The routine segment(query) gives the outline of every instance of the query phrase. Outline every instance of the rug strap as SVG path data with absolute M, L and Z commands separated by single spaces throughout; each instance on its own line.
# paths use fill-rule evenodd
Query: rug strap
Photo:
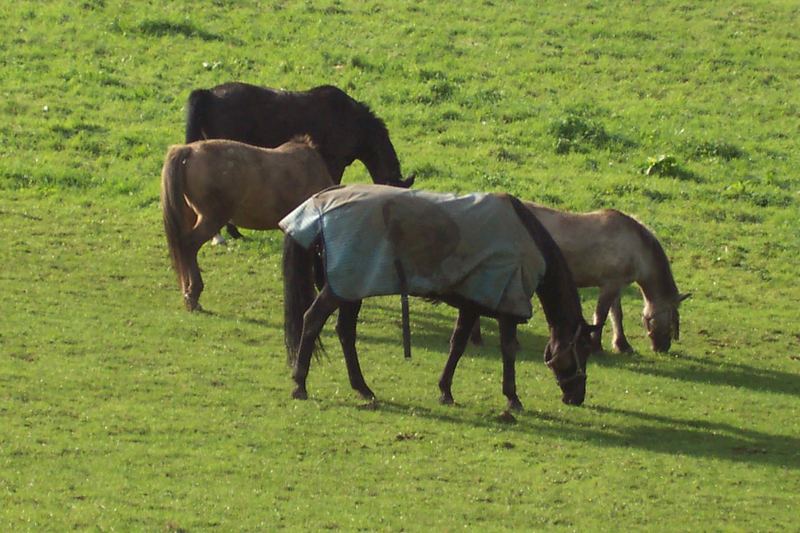
M 404 269 L 400 260 L 396 259 L 394 263 L 398 276 L 400 287 L 402 318 L 402 328 L 404 355 L 406 359 L 411 359 L 411 354 L 410 321 L 409 314 L 408 287 Z

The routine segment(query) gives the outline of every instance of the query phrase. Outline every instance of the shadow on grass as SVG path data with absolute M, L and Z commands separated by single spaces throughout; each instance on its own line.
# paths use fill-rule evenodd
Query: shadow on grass
M 709 457 L 736 462 L 763 464 L 800 471 L 800 439 L 781 435 L 775 435 L 718 422 L 677 418 L 603 406 L 588 406 L 582 407 L 602 415 L 620 416 L 627 420 L 622 424 L 614 424 L 604 419 L 601 427 L 591 422 L 581 421 L 542 412 L 524 412 L 510 423 L 504 415 L 488 418 L 466 415 L 463 410 L 453 409 L 451 414 L 423 407 L 396 402 L 379 400 L 374 409 L 390 413 L 405 415 L 409 413 L 447 423 L 462 424 L 496 430 L 500 429 L 532 438 L 548 437 L 590 443 L 597 446 L 635 448 L 657 453 L 698 457 Z
M 193 312 L 199 315 L 202 315 L 224 320 L 231 323 L 242 322 L 261 327 L 274 327 L 274 324 L 272 324 L 265 319 L 259 319 L 251 318 L 241 315 L 234 315 L 224 314 L 201 306 Z
M 660 359 L 669 358 L 670 365 L 657 364 L 647 365 L 643 364 L 627 365 L 625 358 L 614 357 L 600 364 L 625 366 L 628 370 L 646 375 L 704 384 L 729 386 L 763 392 L 800 396 L 800 381 L 796 374 L 736 363 L 702 358 L 685 354 L 676 355 L 655 355 Z M 628 359 L 628 361 L 637 361 L 637 359 Z

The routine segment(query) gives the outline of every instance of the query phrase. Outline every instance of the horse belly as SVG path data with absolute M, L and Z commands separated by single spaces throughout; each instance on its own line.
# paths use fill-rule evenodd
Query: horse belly
M 308 197 L 315 193 L 319 189 L 305 190 L 294 183 L 272 183 L 267 186 L 260 187 L 258 191 L 251 191 L 243 197 L 232 221 L 236 225 L 247 229 L 264 230 L 278 229 L 278 222 L 287 215 Z

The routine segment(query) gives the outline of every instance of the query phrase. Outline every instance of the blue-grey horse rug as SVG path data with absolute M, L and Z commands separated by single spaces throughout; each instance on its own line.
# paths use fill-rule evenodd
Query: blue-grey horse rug
M 341 299 L 355 301 L 371 296 L 407 293 L 414 296 L 429 297 L 457 295 L 497 313 L 509 314 L 524 321 L 532 316 L 531 299 L 546 268 L 544 258 L 506 196 L 490 194 L 474 194 L 459 196 L 377 185 L 335 186 L 315 194 L 279 222 L 280 228 L 300 245 L 308 250 L 320 237 L 329 288 Z

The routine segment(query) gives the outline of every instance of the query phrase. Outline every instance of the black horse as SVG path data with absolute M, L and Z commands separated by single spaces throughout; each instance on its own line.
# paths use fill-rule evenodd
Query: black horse
M 398 159 L 385 124 L 364 104 L 357 101 L 338 88 L 328 85 L 297 92 L 283 91 L 233 81 L 208 89 L 197 89 L 190 94 L 187 104 L 186 131 L 186 144 L 202 139 L 228 139 L 267 148 L 275 148 L 298 135 L 309 134 L 325 162 L 334 184 L 340 183 L 345 168 L 357 159 L 365 165 L 375 183 L 408 188 L 414 183 L 414 175 L 403 180 Z M 228 229 L 234 237 L 240 236 L 235 228 L 229 225 Z
M 312 263 L 321 255 L 326 262 L 342 263 L 332 255 L 338 253 L 335 237 L 329 231 L 324 239 L 307 234 L 301 238 L 287 228 L 286 219 L 279 224 L 286 232 L 283 261 L 286 344 L 296 386 L 292 396 L 297 399 L 307 399 L 306 381 L 312 354 L 322 328 L 333 311 L 339 310 L 336 329 L 343 351 L 351 386 L 366 399 L 374 399 L 374 394 L 364 381 L 356 351 L 356 323 L 362 300 L 351 294 L 342 298 L 343 290 L 332 288 L 330 272 L 326 270 L 324 284 L 318 295 L 313 288 Z M 501 194 L 500 199 L 506 198 L 504 215 L 511 221 L 515 235 L 494 235 L 494 239 L 506 239 L 510 249 L 532 246 L 537 259 L 538 285 L 526 285 L 530 293 L 522 294 L 523 304 L 530 308 L 530 297 L 535 289 L 542 306 L 551 331 L 545 351 L 545 363 L 551 368 L 562 391 L 562 402 L 578 406 L 585 400 L 586 364 L 590 351 L 591 335 L 594 330 L 583 318 L 577 290 L 560 250 L 538 219 L 514 197 Z M 517 313 L 499 311 L 448 289 L 440 293 L 415 294 L 412 289 L 409 293 L 439 300 L 457 308 L 459 313 L 450 342 L 449 356 L 439 382 L 442 404 L 454 403 L 451 389 L 454 372 L 467 343 L 473 325 L 480 315 L 496 318 L 499 324 L 501 349 L 503 357 L 503 392 L 511 409 L 521 409 L 522 405 L 517 395 L 515 379 L 516 325 L 528 319 Z M 372 217 L 371 225 L 393 242 L 386 245 L 394 251 L 401 262 L 421 262 L 437 278 L 448 275 L 443 270 L 469 259 L 463 252 L 470 249 L 476 254 L 484 254 L 469 242 L 464 249 L 454 246 L 438 231 L 419 231 L 419 227 L 393 227 L 389 220 L 396 215 L 384 204 L 382 217 Z M 337 246 L 352 246 L 349 270 L 355 269 L 355 279 L 373 279 L 374 271 L 361 272 L 362 264 L 369 261 L 365 256 L 361 262 L 356 251 L 368 251 L 357 239 L 339 240 Z M 321 198 L 330 205 L 343 203 L 335 195 L 338 189 L 328 189 L 310 199 L 297 210 Z M 339 209 L 336 215 L 346 229 L 354 221 Z M 493 257 L 484 264 L 492 266 L 503 257 Z M 397 204 L 413 205 L 412 198 Z M 520 304 L 519 294 L 514 293 L 514 303 Z M 382 294 L 391 293 L 393 289 L 384 287 Z M 459 281 L 456 286 L 462 288 L 469 283 Z M 437 217 L 417 216 L 418 221 Z M 486 220 L 474 220 L 478 227 Z M 442 217 L 434 225 L 441 228 Z M 530 238 L 532 242 L 520 242 L 520 234 L 523 240 Z M 364 199 L 368 194 L 359 192 Z

